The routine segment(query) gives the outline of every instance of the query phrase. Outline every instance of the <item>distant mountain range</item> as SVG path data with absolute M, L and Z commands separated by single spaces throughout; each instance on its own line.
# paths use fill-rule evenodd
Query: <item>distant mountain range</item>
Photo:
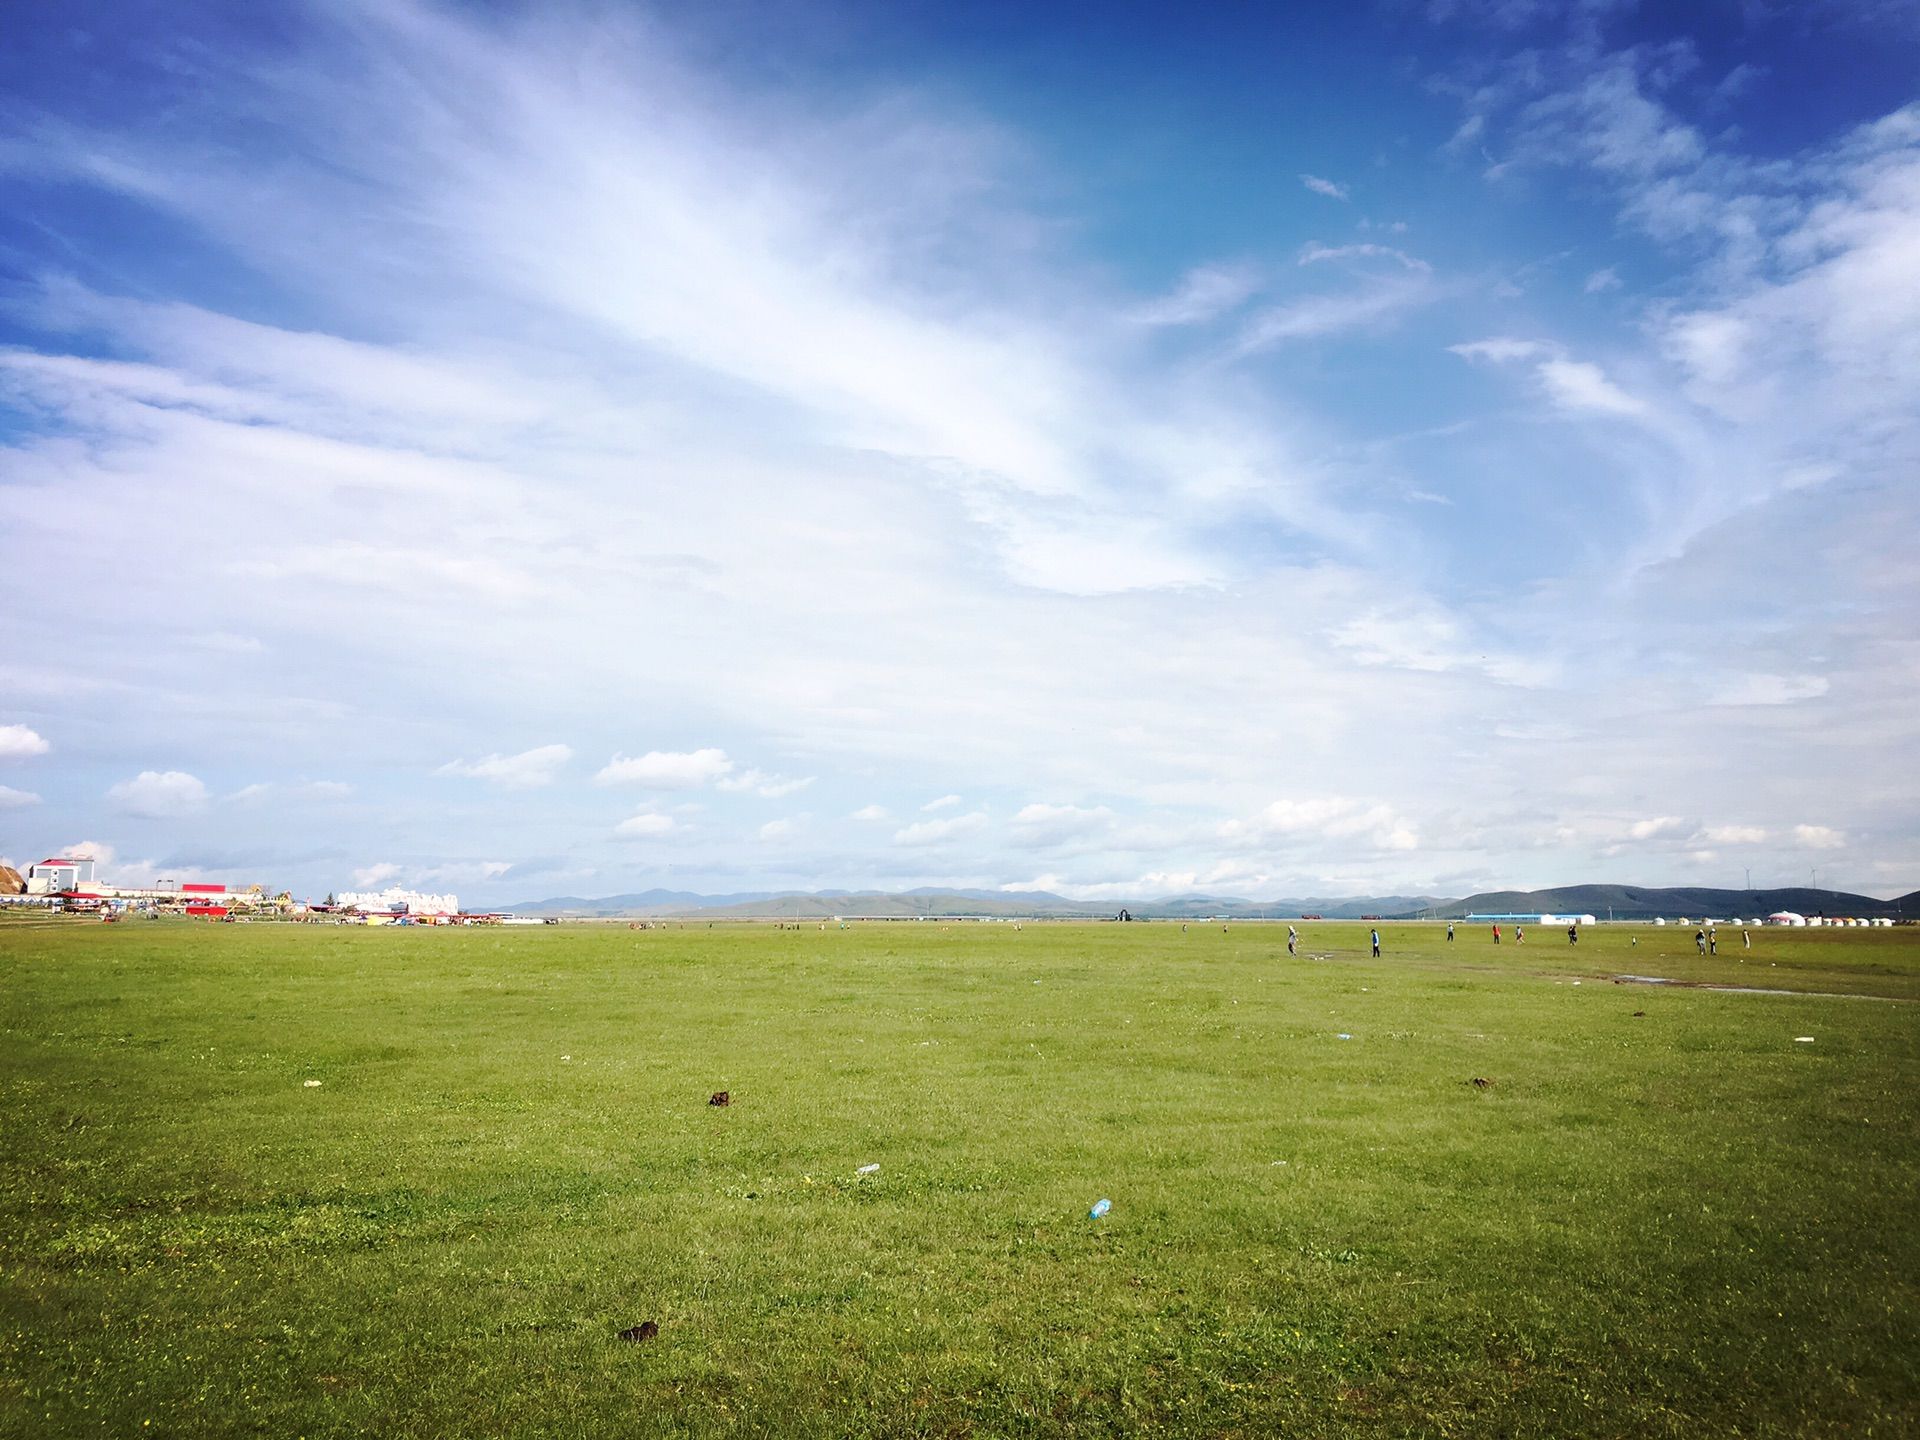
M 1691 887 L 1659 888 L 1613 885 L 1580 885 L 1532 891 L 1487 891 L 1461 899 L 1427 896 L 1316 897 L 1264 900 L 1198 894 L 1133 901 L 1080 902 L 1049 892 L 924 888 L 901 892 L 829 890 L 740 892 L 712 895 L 661 889 L 598 898 L 558 897 L 504 907 L 515 914 L 592 918 L 699 916 L 709 919 L 824 919 L 836 916 L 931 917 L 974 915 L 999 917 L 1110 918 L 1124 908 L 1137 919 L 1291 919 L 1310 914 L 1326 918 L 1458 919 L 1472 913 L 1591 913 L 1603 919 L 1758 916 L 1785 909 L 1809 915 L 1920 917 L 1920 890 L 1888 902 L 1852 893 L 1802 887 L 1747 891 Z
M 1470 913 L 1590 913 L 1602 919 L 1645 919 L 1682 916 L 1711 917 L 1732 916 L 1761 917 L 1782 909 L 1803 914 L 1856 917 L 1901 916 L 1920 918 L 1920 890 L 1893 900 L 1809 887 L 1744 890 L 1693 887 L 1657 888 L 1616 885 L 1580 885 L 1540 890 L 1483 892 L 1462 900 L 1440 902 L 1394 918 L 1461 918 Z

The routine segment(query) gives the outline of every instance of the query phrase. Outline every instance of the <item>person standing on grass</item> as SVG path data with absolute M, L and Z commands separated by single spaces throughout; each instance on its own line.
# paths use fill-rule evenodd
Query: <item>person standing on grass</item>
M 1696 929 L 1696 946 L 1699 953 L 1703 955 L 1706 953 L 1706 937 L 1704 929 Z
M 1524 928 L 1520 926 L 1516 925 L 1515 930 L 1515 940 L 1517 945 L 1524 943 Z
M 1287 948 L 1290 955 L 1297 955 L 1297 932 L 1295 927 L 1290 924 L 1288 930 Z
M 1751 942 L 1750 935 L 1747 929 L 1743 927 L 1742 932 L 1743 944 L 1743 948 L 1747 949 L 1751 949 Z
M 1492 927 L 1492 936 L 1493 942 L 1496 946 L 1500 944 L 1500 929 L 1498 924 L 1494 923 Z
M 1376 928 L 1371 930 L 1371 938 L 1372 956 L 1378 959 L 1381 953 L 1379 932 Z
M 1717 930 L 1710 930 L 1708 933 L 1708 939 L 1709 953 L 1713 955 L 1717 955 Z
M 1447 926 L 1446 937 L 1447 943 L 1452 943 L 1454 939 L 1454 924 L 1450 921 Z

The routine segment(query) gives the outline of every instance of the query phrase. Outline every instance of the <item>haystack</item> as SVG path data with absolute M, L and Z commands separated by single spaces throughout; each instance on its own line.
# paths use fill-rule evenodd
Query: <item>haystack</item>
M 6 865 L 0 865 L 0 894 L 9 895 L 18 895 L 26 893 L 26 882 L 18 871 Z

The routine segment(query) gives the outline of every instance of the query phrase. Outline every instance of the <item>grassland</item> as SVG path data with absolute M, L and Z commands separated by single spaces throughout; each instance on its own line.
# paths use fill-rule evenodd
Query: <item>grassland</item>
M 135 923 L 0 926 L 0 1429 L 11 1435 L 1124 1435 L 1912 1435 L 1919 1428 L 1920 932 L 1769 933 L 1703 961 L 1686 933 L 1604 927 L 1572 951 L 1556 931 L 1495 950 L 1479 931 L 1385 926 L 1386 956 L 1368 958 L 1360 924 L 1309 925 L 1301 958 L 1285 955 L 1284 927 L 1171 925 L 393 931 Z M 1621 971 L 1826 994 L 1771 995 L 1613 985 Z M 625 1344 L 616 1332 L 650 1318 L 658 1338 Z

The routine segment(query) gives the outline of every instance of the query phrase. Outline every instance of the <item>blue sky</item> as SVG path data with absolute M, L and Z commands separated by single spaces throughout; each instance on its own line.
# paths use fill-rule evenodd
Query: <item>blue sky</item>
M 1277 896 L 1571 883 L 1824 883 L 1888 895 L 1920 885 L 1916 424 L 1920 401 L 1920 22 L 1905 4 L 1643 6 L 1470 0 L 1313 7 L 802 5 L 16 5 L 0 69 L 0 589 L 15 640 L 0 656 L 0 857 L 94 846 L 111 876 L 254 879 L 307 893 L 387 882 L 456 891 L 471 903 L 649 888 L 1009 886 L 1108 899 L 1191 890 Z

